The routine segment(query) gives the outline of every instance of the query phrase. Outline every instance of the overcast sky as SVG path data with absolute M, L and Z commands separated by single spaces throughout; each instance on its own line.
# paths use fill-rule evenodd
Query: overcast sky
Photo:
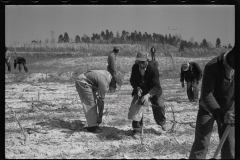
M 121 35 L 122 29 L 129 32 L 140 31 L 141 33 L 148 32 L 149 34 L 156 33 L 164 35 L 169 33 L 173 35 L 176 33 L 181 34 L 182 38 L 188 41 L 193 37 L 196 42 L 201 43 L 204 38 L 209 41 L 214 45 L 216 44 L 216 39 L 220 38 L 222 45 L 234 45 L 235 39 L 235 10 L 234 5 L 173 5 L 91 5 L 66 5 L 52 6 L 48 5 L 38 6 L 12 6 L 6 6 L 5 14 L 6 38 L 6 44 L 15 42 L 28 43 L 34 40 L 40 40 L 43 42 L 51 37 L 50 30 L 54 31 L 56 40 L 59 36 L 59 35 L 67 32 L 70 38 L 75 39 L 76 34 L 81 37 L 85 34 L 92 37 L 92 33 L 97 33 L 99 34 L 107 29 L 113 32 L 115 37 L 117 30 Z

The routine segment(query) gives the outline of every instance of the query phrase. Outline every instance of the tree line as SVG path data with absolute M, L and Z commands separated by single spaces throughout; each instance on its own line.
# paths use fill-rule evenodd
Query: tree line
M 92 36 L 88 36 L 85 34 L 81 37 L 77 34 L 74 39 L 70 39 L 68 34 L 66 31 L 64 34 L 60 34 L 58 38 L 57 43 L 86 43 L 107 44 L 109 43 L 114 44 L 130 44 L 157 43 L 165 45 L 166 44 L 174 46 L 179 47 L 179 51 L 184 50 L 184 48 L 195 48 L 199 47 L 208 48 L 214 47 L 213 45 L 204 38 L 201 43 L 195 42 L 193 38 L 190 38 L 189 42 L 188 40 L 183 40 L 180 34 L 171 35 L 170 33 L 164 35 L 155 33 L 151 34 L 147 33 L 148 32 L 142 33 L 139 31 L 130 32 L 123 30 L 121 33 L 117 32 L 115 37 L 113 33 L 113 32 L 106 29 L 106 31 L 101 31 L 100 35 L 97 33 L 93 33 Z M 232 48 L 231 44 L 229 42 L 228 46 L 221 46 L 221 41 L 219 37 L 218 39 L 217 37 L 215 46 L 216 48 L 223 47 L 228 48 Z M 54 33 L 55 32 L 51 31 L 51 43 L 55 43 L 55 39 L 53 37 Z M 49 42 L 48 38 L 45 42 L 45 44 Z

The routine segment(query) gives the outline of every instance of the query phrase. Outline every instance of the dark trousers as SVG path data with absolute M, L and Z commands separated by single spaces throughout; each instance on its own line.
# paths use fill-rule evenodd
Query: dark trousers
M 109 65 L 107 67 L 107 71 L 114 77 L 116 74 L 116 70 L 113 69 L 113 66 Z
M 23 65 L 23 67 L 26 73 L 27 71 L 28 73 L 28 68 L 27 68 L 25 63 L 21 63 L 17 65 L 20 65 L 18 66 L 20 73 L 21 71 L 21 65 Z
M 165 107 L 163 99 L 163 98 L 161 95 L 158 99 L 156 96 L 154 96 L 150 99 L 152 110 L 153 112 L 154 118 L 157 124 L 161 126 L 165 125 L 166 121 L 165 112 Z M 140 129 L 142 127 L 143 123 L 143 119 L 142 117 L 140 121 L 132 121 L 132 127 L 135 129 L 139 128 Z M 139 131 L 141 130 L 137 130 L 135 131 Z
M 200 106 L 199 109 L 197 116 L 196 127 L 195 134 L 195 138 L 190 154 L 189 159 L 206 159 L 206 155 L 207 153 L 210 140 L 213 127 L 215 119 L 214 119 L 212 115 Z M 223 146 L 221 150 L 221 158 L 224 159 L 234 159 L 235 155 L 235 127 L 231 127 L 231 128 Z M 219 138 L 221 139 L 222 136 L 227 126 L 226 124 L 221 125 L 218 120 L 217 122 Z
M 9 73 L 11 70 L 11 64 L 8 62 L 6 62 L 8 69 Z
M 155 61 L 155 53 L 153 52 L 151 53 L 152 61 Z
M 199 94 L 198 81 L 195 79 L 191 81 L 187 81 L 187 94 L 189 101 L 191 101 L 198 102 L 199 96 Z

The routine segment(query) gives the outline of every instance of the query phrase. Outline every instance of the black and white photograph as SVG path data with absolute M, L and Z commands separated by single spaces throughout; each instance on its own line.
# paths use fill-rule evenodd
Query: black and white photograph
M 12 159 L 212 159 L 235 159 L 235 54 L 237 50 L 235 46 L 235 15 L 236 9 L 235 5 L 129 5 L 5 5 L 5 159 Z

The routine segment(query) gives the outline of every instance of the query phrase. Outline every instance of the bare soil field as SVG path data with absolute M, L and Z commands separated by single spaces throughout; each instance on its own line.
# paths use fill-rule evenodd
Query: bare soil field
M 127 115 L 130 105 L 132 99 L 131 94 L 132 89 L 129 83 L 129 78 L 132 64 L 134 63 L 135 58 L 123 57 L 118 57 L 118 63 L 125 65 L 118 66 L 125 72 L 124 83 L 121 89 L 113 94 L 107 94 L 105 102 L 105 114 L 103 118 L 103 122 L 100 126 L 104 132 L 96 134 L 87 132 L 84 127 L 86 122 L 81 102 L 77 93 L 74 83 L 70 80 L 72 71 L 78 68 L 82 71 L 90 69 L 106 69 L 106 57 L 86 57 L 82 58 L 66 58 L 37 61 L 28 63 L 29 73 L 20 73 L 16 70 L 11 73 L 6 72 L 5 77 L 5 117 L 5 158 L 10 159 L 89 159 L 95 158 L 100 159 L 104 158 L 109 159 L 128 159 L 132 158 L 145 159 L 173 159 L 188 158 L 191 147 L 194 140 L 195 122 L 198 109 L 198 105 L 188 102 L 185 88 L 181 88 L 178 71 L 181 63 L 193 60 L 198 62 L 203 65 L 210 59 L 194 59 L 174 58 L 174 66 L 172 61 L 168 61 L 158 57 L 159 67 L 162 76 L 160 79 L 165 99 L 167 123 L 167 131 L 163 132 L 156 124 L 154 120 L 152 111 L 150 106 L 146 107 L 144 114 L 144 134 L 142 140 L 136 140 L 132 136 L 131 120 L 127 120 Z M 219 142 L 216 125 L 215 126 L 211 140 L 207 158 L 211 158 L 215 151 Z M 165 72 L 173 67 L 177 69 L 172 72 L 177 72 L 175 78 L 166 78 L 171 72 Z M 18 123 L 9 107 L 13 109 L 24 131 L 25 138 Z

